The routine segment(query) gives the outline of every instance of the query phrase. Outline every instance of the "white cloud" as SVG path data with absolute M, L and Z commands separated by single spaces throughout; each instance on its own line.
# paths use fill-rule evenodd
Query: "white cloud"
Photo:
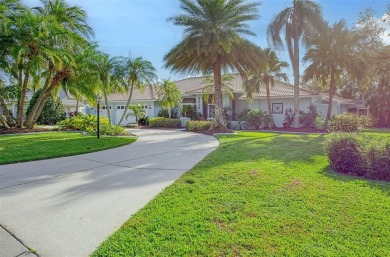
M 378 22 L 380 27 L 384 28 L 384 32 L 382 36 L 381 37 L 384 43 L 388 45 L 390 45 L 390 14 L 386 13 L 378 20 Z

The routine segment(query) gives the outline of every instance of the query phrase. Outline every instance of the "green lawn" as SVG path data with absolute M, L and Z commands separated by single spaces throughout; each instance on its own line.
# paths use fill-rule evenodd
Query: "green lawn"
M 323 150 L 324 135 L 303 135 L 251 132 L 239 132 L 239 135 L 220 136 L 221 146 L 164 191 L 125 223 L 122 227 L 104 242 L 92 256 L 390 256 L 390 183 L 372 181 L 340 175 L 329 171 L 327 158 Z
M 98 140 L 95 136 L 88 136 L 77 133 L 53 132 L 48 133 L 28 134 L 6 135 L 0 135 L 0 164 L 4 164 L 27 161 L 52 158 L 79 154 L 103 150 L 128 144 L 133 142 L 137 139 L 130 137 L 102 137 Z

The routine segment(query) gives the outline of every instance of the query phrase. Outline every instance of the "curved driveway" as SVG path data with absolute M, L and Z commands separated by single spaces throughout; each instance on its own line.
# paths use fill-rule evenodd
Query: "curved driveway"
M 116 230 L 133 214 L 153 198 L 164 188 L 172 183 L 218 146 L 218 141 L 213 137 L 176 130 L 130 130 L 140 138 L 133 144 L 109 150 L 69 157 L 0 166 L 0 224 L 14 235 L 27 246 L 37 251 L 39 256 L 88 256 L 105 239 Z M 12 249 L 4 249 L 8 245 L 2 245 L 4 253 Z

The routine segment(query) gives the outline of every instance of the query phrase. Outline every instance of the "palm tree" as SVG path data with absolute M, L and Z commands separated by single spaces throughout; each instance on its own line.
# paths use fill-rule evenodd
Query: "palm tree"
M 102 92 L 104 97 L 105 103 L 107 110 L 107 116 L 111 125 L 111 116 L 110 109 L 108 101 L 108 94 L 112 93 L 119 90 L 119 78 L 115 74 L 115 70 L 117 70 L 120 63 L 118 57 L 111 57 L 107 54 L 101 52 L 97 58 L 96 58 L 94 66 L 98 73 Z
M 280 35 L 283 33 L 285 39 L 293 69 L 294 77 L 294 112 L 295 114 L 293 122 L 293 127 L 299 127 L 299 116 L 297 115 L 299 112 L 299 97 L 300 77 L 299 66 L 300 60 L 299 53 L 300 49 L 299 45 L 301 41 L 307 45 L 308 43 L 308 38 L 316 29 L 321 27 L 323 22 L 321 7 L 316 2 L 309 0 L 293 0 L 293 6 L 288 7 L 275 16 L 274 18 L 267 28 L 267 34 L 269 42 L 276 48 L 283 48 L 283 43 Z
M 211 76 L 206 76 L 203 82 L 207 84 L 206 86 L 202 88 L 203 100 L 206 104 L 209 100 L 210 95 L 213 96 L 212 99 L 213 103 L 214 101 L 214 78 Z M 222 91 L 223 91 L 227 92 L 230 98 L 234 100 L 234 92 L 231 87 L 230 88 L 228 84 L 232 82 L 234 80 L 234 76 L 230 74 L 223 74 L 221 82 L 222 82 L 221 87 Z
M 254 35 L 246 22 L 257 19 L 257 3 L 244 3 L 244 0 L 198 0 L 194 1 L 186 0 L 180 0 L 181 4 L 180 8 L 186 13 L 168 19 L 175 25 L 184 27 L 184 36 L 181 42 L 168 52 L 164 58 L 166 68 L 170 68 L 174 71 L 179 72 L 196 74 L 201 73 L 213 72 L 214 80 L 215 116 L 212 127 L 213 128 L 227 129 L 227 124 L 224 117 L 222 97 L 222 69 L 226 70 L 237 71 L 244 77 L 246 68 L 255 66 L 256 55 L 259 55 L 259 48 L 249 41 L 243 38 L 242 35 Z
M 244 84 L 244 89 L 249 99 L 252 99 L 252 93 L 259 93 L 262 85 L 265 85 L 267 98 L 267 104 L 268 112 L 270 119 L 270 126 L 275 128 L 274 120 L 273 120 L 271 104 L 270 93 L 270 86 L 274 86 L 275 79 L 287 81 L 287 74 L 281 72 L 281 69 L 288 67 L 287 62 L 279 60 L 275 52 L 268 48 L 263 50 L 263 62 L 261 66 L 256 70 L 251 72 L 252 74 Z
M 346 28 L 345 22 L 342 19 L 339 23 L 335 23 L 331 28 L 327 23 L 321 31 L 310 39 L 310 43 L 312 46 L 304 56 L 303 60 L 312 62 L 306 69 L 303 79 L 306 81 L 313 78 L 323 83 L 323 85 L 329 83 L 329 103 L 325 123 L 326 128 L 331 117 L 332 105 L 337 83 L 340 82 L 341 78 L 345 72 L 352 74 L 356 77 L 363 73 L 362 70 L 364 65 L 357 56 L 353 54 L 353 49 L 359 39 L 358 37 Z
M 171 117 L 171 109 L 177 106 L 180 106 L 181 102 L 181 93 L 176 84 L 176 83 L 169 80 L 163 80 L 163 82 L 158 85 L 157 90 L 157 95 L 161 106 L 168 109 L 169 117 L 170 119 Z
M 135 105 L 129 105 L 128 108 L 133 112 L 128 114 L 127 113 L 126 118 L 127 118 L 131 116 L 135 116 L 137 125 L 138 123 L 138 121 L 140 117 L 144 117 L 142 116 L 146 114 L 145 110 L 138 104 Z
M 134 88 L 138 88 L 142 91 L 145 87 L 145 84 L 149 84 L 158 77 L 155 74 L 156 71 L 151 62 L 143 59 L 141 56 L 136 58 L 126 58 L 123 65 L 120 68 L 119 74 L 119 78 L 126 91 L 130 93 L 129 94 L 126 106 L 129 106 L 130 104 Z M 120 125 L 126 116 L 128 109 L 126 107 L 119 122 Z

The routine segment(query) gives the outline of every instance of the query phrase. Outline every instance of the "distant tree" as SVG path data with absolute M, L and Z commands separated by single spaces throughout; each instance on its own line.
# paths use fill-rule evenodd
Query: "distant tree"
M 189 73 L 205 73 L 213 71 L 214 81 L 215 117 L 211 128 L 227 129 L 227 124 L 224 118 L 222 91 L 222 70 L 234 70 L 239 72 L 241 76 L 245 77 L 245 69 L 249 67 L 254 67 L 256 58 L 259 54 L 259 48 L 249 41 L 242 37 L 242 35 L 255 35 L 249 28 L 247 22 L 257 19 L 257 3 L 247 3 L 243 0 L 199 0 L 195 1 L 187 0 L 180 0 L 181 5 L 180 7 L 185 13 L 168 19 L 176 25 L 184 27 L 184 36 L 181 42 L 172 49 L 169 52 L 164 58 L 166 68 L 170 68 L 175 71 Z
M 169 118 L 171 118 L 171 112 L 172 108 L 176 107 L 181 105 L 181 93 L 176 84 L 177 83 L 167 80 L 162 80 L 164 81 L 160 83 L 157 88 L 157 92 L 158 100 L 163 108 L 167 108 L 168 110 Z
M 267 28 L 268 41 L 276 48 L 283 48 L 283 42 L 281 36 L 283 33 L 285 39 L 290 59 L 292 63 L 294 78 L 294 112 L 295 114 L 293 122 L 293 127 L 299 127 L 299 122 L 299 100 L 300 76 L 299 66 L 300 60 L 299 51 L 300 53 L 300 45 L 301 41 L 306 45 L 308 45 L 308 40 L 309 36 L 316 32 L 322 25 L 323 21 L 322 17 L 322 13 L 320 5 L 313 1 L 307 0 L 293 0 L 293 5 L 285 9 L 275 16 L 274 18 Z
M 133 116 L 135 116 L 137 125 L 139 120 L 139 119 L 144 116 L 146 112 L 145 111 L 143 107 L 138 104 L 134 105 L 129 105 L 129 108 L 131 112 L 126 115 L 126 118 Z
M 146 84 L 150 84 L 157 78 L 155 69 L 150 61 L 144 60 L 141 56 L 136 58 L 125 58 L 122 62 L 119 68 L 117 76 L 119 77 L 120 82 L 124 88 L 126 92 L 130 92 L 128 97 L 126 106 L 129 106 L 132 96 L 134 88 L 136 88 L 142 91 L 144 90 Z M 126 116 L 128 109 L 127 107 L 123 113 L 119 123 L 120 124 Z
M 248 79 L 244 84 L 244 89 L 249 99 L 253 99 L 252 98 L 253 93 L 259 93 L 263 84 L 265 86 L 267 98 L 267 105 L 269 117 L 269 127 L 275 127 L 274 120 L 273 120 L 271 103 L 270 92 L 270 87 L 273 87 L 275 83 L 275 79 L 288 81 L 287 74 L 282 72 L 282 68 L 288 67 L 287 62 L 279 60 L 275 52 L 268 48 L 263 50 L 262 64 L 256 70 L 250 71 L 251 74 Z
M 353 50 L 359 39 L 356 35 L 346 28 L 345 22 L 342 19 L 340 22 L 336 23 L 331 27 L 327 25 L 322 28 L 319 32 L 309 40 L 311 47 L 304 56 L 303 60 L 312 62 L 305 71 L 303 80 L 306 81 L 310 79 L 315 78 L 323 84 L 329 84 L 329 100 L 327 113 L 325 123 L 325 127 L 327 127 L 331 116 L 333 97 L 336 91 L 336 86 L 340 83 L 343 73 L 346 72 L 353 74 L 357 77 L 363 72 L 364 63 L 355 55 Z

